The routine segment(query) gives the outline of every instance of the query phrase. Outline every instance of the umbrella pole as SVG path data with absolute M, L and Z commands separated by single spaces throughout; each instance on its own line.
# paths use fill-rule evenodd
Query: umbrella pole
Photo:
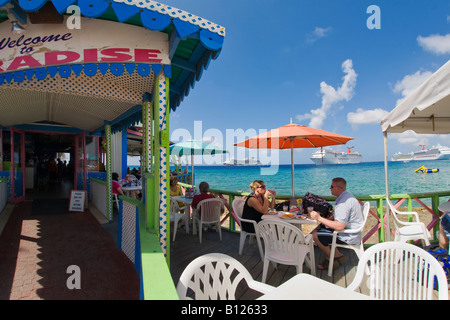
M 194 157 L 193 159 L 194 155 L 192 153 L 191 155 L 191 173 L 192 177 L 191 178 L 191 182 L 193 186 L 195 185 L 194 178 Z
M 294 156 L 293 143 L 293 139 L 291 139 L 291 170 L 292 188 L 292 198 L 296 197 L 295 196 L 294 177 L 294 159 L 293 154 Z
M 389 199 L 389 191 L 388 170 L 388 157 L 387 136 L 387 132 L 383 132 L 384 142 L 384 159 L 385 175 L 385 179 L 386 199 L 386 205 L 385 210 L 387 227 L 386 238 L 387 241 L 390 241 L 390 222 L 389 211 L 389 207 L 387 203 L 387 199 Z M 380 222 L 383 223 L 383 221 Z

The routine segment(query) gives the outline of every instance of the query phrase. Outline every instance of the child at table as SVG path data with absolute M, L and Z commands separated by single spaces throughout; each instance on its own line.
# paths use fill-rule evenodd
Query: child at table
M 133 180 L 132 179 L 129 174 L 125 174 L 125 178 L 121 180 L 122 187 L 123 186 L 128 186 L 126 185 L 130 186 Z

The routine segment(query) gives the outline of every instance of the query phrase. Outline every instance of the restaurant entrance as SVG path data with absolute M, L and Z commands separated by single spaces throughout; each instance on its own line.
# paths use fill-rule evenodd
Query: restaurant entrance
M 89 172 L 99 171 L 99 136 L 87 135 L 83 132 L 75 133 L 48 131 L 36 131 L 22 130 L 12 127 L 8 129 L 0 130 L 0 171 L 1 175 L 10 177 L 10 198 L 12 203 L 18 203 L 24 200 L 70 198 L 70 190 L 87 190 L 87 177 Z
M 74 164 L 75 156 L 75 134 L 66 134 L 46 132 L 25 132 L 25 147 L 26 169 L 25 179 L 26 189 L 26 199 L 30 199 L 43 198 L 48 199 L 69 198 L 70 192 L 73 188 L 75 179 L 75 168 Z

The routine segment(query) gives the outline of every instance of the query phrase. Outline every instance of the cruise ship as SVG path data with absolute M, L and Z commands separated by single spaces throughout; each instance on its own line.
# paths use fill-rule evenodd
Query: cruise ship
M 398 152 L 394 154 L 391 159 L 393 161 L 399 161 L 408 162 L 412 160 L 413 160 L 414 154 L 415 153 L 411 152 L 406 154 L 400 153 L 402 152 Z
M 402 161 L 406 162 L 411 161 L 415 161 L 438 160 L 450 160 L 450 148 L 438 145 L 439 146 L 433 146 L 432 148 L 428 149 L 425 148 L 425 145 L 419 145 L 423 148 L 418 151 L 409 153 L 407 154 L 403 154 L 399 152 L 393 155 L 391 161 Z
M 347 147 L 348 149 L 347 153 L 341 151 L 337 151 L 330 149 L 322 149 L 317 151 L 313 153 L 312 157 L 310 159 L 317 165 L 345 164 L 359 164 L 362 160 L 362 155 L 358 152 L 351 152 L 352 147 Z
M 429 149 L 425 149 L 425 145 L 420 145 L 422 146 L 422 150 L 421 150 L 414 152 L 414 156 L 413 160 L 415 161 L 430 160 L 449 160 L 450 158 L 450 148 L 438 145 L 439 146 L 433 146 L 433 147 Z
M 223 164 L 223 165 L 228 166 L 261 166 L 261 165 L 260 161 L 253 158 L 251 159 L 247 158 L 243 159 L 236 159 L 232 158 L 228 160 L 226 160 Z

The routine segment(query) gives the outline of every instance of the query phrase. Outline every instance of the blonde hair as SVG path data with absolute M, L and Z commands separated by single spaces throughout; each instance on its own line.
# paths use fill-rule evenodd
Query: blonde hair
M 261 186 L 264 182 L 263 180 L 257 180 L 253 181 L 250 185 L 250 188 L 253 192 L 256 191 L 257 188 Z

